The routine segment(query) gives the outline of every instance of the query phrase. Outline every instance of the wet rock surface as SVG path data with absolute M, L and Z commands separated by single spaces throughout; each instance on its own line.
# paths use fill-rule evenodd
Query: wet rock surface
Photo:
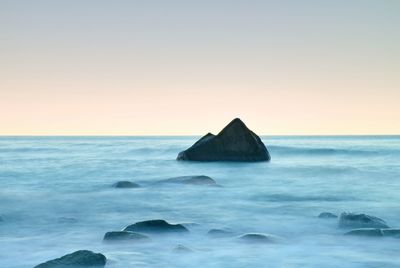
M 387 229 L 381 229 L 381 230 L 383 234 L 383 236 L 387 237 L 391 237 L 400 238 L 400 229 L 396 228 L 397 229 L 391 228 Z
M 139 241 L 141 242 L 150 241 L 150 239 L 148 236 L 141 234 L 129 231 L 110 231 L 112 232 L 107 232 L 104 236 L 103 240 L 107 242 L 122 241 Z
M 81 268 L 90 267 L 94 268 L 100 267 L 104 267 L 106 263 L 106 258 L 103 254 L 99 253 L 95 253 L 91 251 L 87 250 L 80 250 L 59 258 L 45 262 L 34 267 L 35 268 Z
M 338 226 L 341 228 L 389 228 L 385 221 L 377 217 L 364 214 L 347 213 L 343 212 L 340 216 Z
M 134 224 L 128 226 L 123 230 L 125 231 L 149 233 L 184 233 L 189 232 L 188 229 L 181 224 L 171 224 L 165 221 L 165 220 L 158 219 L 156 220 L 150 220 L 138 222 Z

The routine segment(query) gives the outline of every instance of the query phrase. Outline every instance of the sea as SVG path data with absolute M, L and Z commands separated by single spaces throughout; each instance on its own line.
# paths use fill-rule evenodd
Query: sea
M 338 219 L 318 219 L 320 212 L 330 212 L 339 215 L 343 212 L 365 213 L 383 219 L 391 227 L 400 229 L 400 136 L 263 136 L 262 139 L 271 154 L 271 161 L 254 163 L 222 162 L 198 162 L 176 161 L 177 154 L 192 145 L 199 137 L 189 136 L 159 137 L 10 137 L 2 136 L 0 142 L 0 268 L 26 268 L 83 249 L 101 253 L 107 256 L 107 268 L 146 267 L 273 267 L 293 268 L 297 267 L 326 268 L 366 267 L 371 268 L 400 267 L 400 238 L 345 236 L 346 230 L 338 228 Z M 132 223 L 152 219 L 163 219 L 171 223 L 182 223 L 191 231 L 186 234 L 150 235 L 151 242 L 104 243 L 103 237 L 106 232 L 121 230 Z M 155 183 L 159 180 L 185 175 L 206 175 L 214 179 L 220 187 L 175 184 L 163 185 Z M 247 243 L 238 238 L 247 233 L 267 234 L 279 238 L 275 243 Z M 117 189 L 112 185 L 121 179 L 138 183 L 141 188 Z M 220 238 L 210 237 L 207 233 L 211 228 L 231 231 L 231 236 Z M 186 246 L 190 252 L 174 252 L 176 245 Z

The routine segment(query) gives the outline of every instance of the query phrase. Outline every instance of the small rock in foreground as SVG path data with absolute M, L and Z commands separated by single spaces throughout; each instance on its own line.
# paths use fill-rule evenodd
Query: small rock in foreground
M 91 251 L 87 250 L 80 250 L 64 256 L 56 259 L 45 262 L 34 267 L 35 268 L 71 268 L 100 267 L 104 267 L 106 263 L 106 258 L 103 254 L 99 253 L 95 253 Z

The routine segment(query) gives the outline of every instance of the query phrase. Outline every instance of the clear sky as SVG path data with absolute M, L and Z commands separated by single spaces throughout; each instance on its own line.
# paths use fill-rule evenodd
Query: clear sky
M 259 134 L 400 134 L 400 1 L 375 0 L 290 1 L 220 0 L 144 1 L 58 0 L 37 1 L 0 0 L 0 135 L 200 135 L 209 131 L 216 132 L 236 116 L 242 118 L 249 127 Z

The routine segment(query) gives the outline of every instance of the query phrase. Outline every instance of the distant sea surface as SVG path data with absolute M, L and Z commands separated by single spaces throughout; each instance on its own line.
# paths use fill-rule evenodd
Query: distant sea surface
M 212 162 L 206 163 L 175 161 L 177 154 L 192 145 L 199 137 L 0 137 L 0 215 L 3 220 L 0 224 L 0 268 L 26 268 L 80 249 L 86 249 L 102 253 L 108 257 L 107 267 L 255 267 L 342 267 L 367 267 L 371 268 L 400 267 L 400 238 L 369 238 L 342 236 L 345 231 L 337 227 L 337 219 L 319 219 L 317 214 L 326 211 L 338 214 L 345 211 L 365 213 L 382 218 L 392 227 L 400 227 L 400 136 L 264 136 L 263 140 L 271 154 L 272 162 L 247 163 Z M 153 236 L 150 243 L 106 244 L 101 241 L 105 232 L 122 229 L 129 224 L 148 219 L 164 219 L 172 223 L 186 223 L 191 232 L 187 235 L 165 236 Z M 175 185 L 163 186 L 152 183 L 158 180 L 184 175 L 206 175 L 214 178 L 221 187 L 211 187 L 195 185 Z M 245 233 L 266 233 L 282 237 L 281 243 L 261 245 L 239 243 L 235 237 Z M 205 234 L 212 228 L 222 228 L 234 232 L 233 238 L 212 239 Z M 114 189 L 111 184 L 121 180 L 130 180 L 143 186 L 137 189 Z M 193 253 L 183 254 L 171 253 L 178 243 L 192 249 Z

